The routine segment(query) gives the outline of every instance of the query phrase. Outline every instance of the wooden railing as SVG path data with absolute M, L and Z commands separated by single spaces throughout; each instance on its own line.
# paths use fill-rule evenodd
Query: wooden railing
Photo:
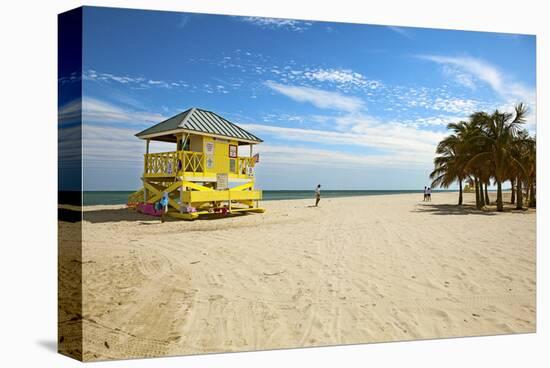
M 146 154 L 144 158 L 144 174 L 161 176 L 165 175 L 170 176 L 174 175 L 177 171 L 178 160 L 178 156 L 176 151 L 172 152 L 167 152 Z
M 175 151 L 171 152 L 153 153 L 144 155 L 144 175 L 156 177 L 175 176 L 181 173 L 202 173 L 206 171 L 205 155 L 201 152 L 185 151 Z M 255 162 L 252 157 L 236 157 L 235 172 L 232 167 L 229 173 L 249 177 L 253 176 L 252 168 L 254 167 Z
M 178 157 L 181 163 L 181 170 L 185 172 L 191 172 L 195 173 L 200 172 L 204 172 L 204 154 L 201 152 L 182 151 L 178 151 Z
M 238 157 L 237 160 L 237 174 L 240 175 L 253 176 L 253 172 L 252 169 L 254 166 L 255 162 L 253 158 L 251 157 Z

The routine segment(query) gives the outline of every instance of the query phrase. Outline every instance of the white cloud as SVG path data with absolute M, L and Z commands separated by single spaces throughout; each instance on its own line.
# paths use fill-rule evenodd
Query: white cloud
M 138 139 L 135 135 L 138 131 L 134 129 L 92 125 L 84 124 L 82 131 L 83 159 L 85 167 L 104 167 L 108 168 L 139 167 L 143 162 L 143 155 L 145 152 L 145 144 L 143 140 Z M 175 144 L 159 142 L 152 142 L 150 148 L 150 152 L 162 152 L 175 150 Z
M 478 58 L 464 56 L 462 57 L 455 57 L 435 55 L 417 55 L 418 58 L 434 62 L 444 66 L 447 73 L 455 77 L 456 81 L 470 87 L 474 87 L 474 79 L 480 80 L 488 85 L 499 95 L 508 101 L 513 101 L 514 103 L 523 102 L 535 106 L 535 93 L 534 89 L 528 87 L 523 84 L 513 80 L 512 78 L 502 72 L 500 69 L 486 61 Z
M 394 26 L 387 26 L 388 29 L 408 39 L 413 39 L 412 34 L 408 29 L 402 27 Z
M 183 28 L 189 23 L 190 17 L 190 16 L 182 14 L 180 17 L 179 21 L 176 26 L 178 28 Z
M 296 101 L 303 102 L 308 102 L 319 108 L 328 109 L 333 109 L 350 112 L 358 111 L 364 108 L 364 104 L 362 100 L 356 97 L 346 96 L 340 93 L 327 91 L 309 87 L 285 85 L 272 81 L 268 81 L 264 83 L 270 88 L 277 92 L 282 94 Z
M 73 83 L 79 81 L 81 81 L 81 76 L 78 72 L 74 71 L 74 72 L 67 76 L 61 77 L 58 79 L 59 83 L 63 85 L 64 84 Z
M 469 73 L 490 85 L 495 91 L 500 92 L 504 86 L 503 78 L 501 72 L 494 66 L 488 63 L 483 60 L 471 57 L 453 57 L 433 55 L 418 55 L 419 58 L 431 61 L 440 64 L 453 66 L 459 68 L 464 71 Z
M 371 89 L 375 89 L 381 86 L 380 81 L 368 80 L 361 74 L 348 69 L 334 69 L 318 69 L 308 70 L 299 74 L 303 74 L 303 78 L 311 81 L 328 82 L 338 84 L 343 86 L 364 88 Z
M 301 32 L 308 29 L 313 23 L 313 22 L 288 19 L 273 18 L 255 17 L 238 17 L 241 21 L 249 23 L 263 28 L 274 29 L 289 29 L 289 30 Z
M 369 167 L 398 167 L 425 166 L 426 162 L 421 157 L 404 153 L 397 155 L 380 154 L 378 155 L 353 154 L 334 150 L 309 148 L 293 145 L 277 145 L 263 144 L 256 149 L 261 154 L 261 161 L 263 165 L 275 164 L 289 166 L 302 166 L 348 168 L 355 169 Z
M 474 77 L 470 74 L 464 72 L 459 68 L 447 65 L 443 65 L 443 74 L 449 78 L 454 80 L 457 83 L 470 89 L 475 90 L 476 88 Z
M 81 143 L 82 130 L 80 125 L 72 125 L 74 126 L 60 124 L 58 132 L 58 153 L 59 151 L 58 163 L 61 168 L 68 168 L 79 169 L 81 165 L 82 154 Z
M 406 122 L 407 125 L 419 128 L 423 126 L 430 127 L 446 127 L 450 123 L 455 123 L 460 121 L 464 121 L 468 119 L 467 115 L 460 116 L 450 115 L 439 115 L 441 116 L 420 117 L 410 121 Z
M 60 127 L 68 125 L 72 123 L 76 123 L 80 122 L 81 118 L 82 110 L 82 106 L 81 99 L 78 98 L 67 103 L 59 107 L 58 112 L 58 123 Z
M 431 103 L 431 108 L 434 110 L 442 110 L 447 112 L 456 113 L 467 113 L 465 114 L 473 113 L 476 109 L 478 105 L 476 101 L 468 99 L 452 98 L 444 98 L 438 97 Z
M 433 55 L 419 55 L 420 58 L 441 64 L 445 67 L 453 68 L 455 78 L 459 78 L 458 82 L 466 85 L 470 83 L 473 84 L 475 79 L 482 81 L 488 85 L 501 97 L 502 101 L 491 108 L 497 108 L 504 111 L 513 111 L 513 106 L 521 102 L 525 103 L 529 109 L 526 126 L 530 133 L 534 134 L 536 130 L 536 90 L 516 80 L 509 74 L 504 73 L 497 67 L 481 59 L 470 57 L 453 57 Z M 454 110 L 452 105 L 450 112 L 459 112 Z M 459 109 L 459 105 L 454 106 Z
M 85 97 L 82 102 L 82 121 L 85 123 L 91 122 L 100 123 L 127 123 L 141 125 L 151 123 L 158 123 L 168 118 L 158 113 L 143 111 L 136 111 L 122 108 L 105 101 L 89 97 Z
M 258 135 L 267 134 L 280 140 L 317 143 L 324 145 L 365 147 L 383 151 L 389 157 L 403 155 L 415 156 L 424 163 L 431 163 L 437 143 L 443 138 L 444 134 L 415 128 L 401 123 L 381 123 L 370 117 L 357 115 L 336 118 L 337 131 L 331 130 L 292 128 L 269 125 L 251 124 L 239 124 L 244 128 Z
M 340 83 L 349 83 L 364 79 L 360 73 L 354 73 L 350 70 L 323 69 L 318 69 L 318 70 L 305 72 L 305 75 L 310 79 Z
M 104 73 L 96 71 L 92 69 L 88 69 L 90 70 L 83 71 L 82 75 L 84 80 L 102 81 L 113 82 L 117 82 L 123 84 L 131 84 L 142 83 L 147 80 L 143 77 L 138 77 L 125 75 L 123 76 L 117 75 L 110 73 Z
M 173 89 L 171 88 L 187 87 L 184 81 L 169 81 L 153 79 L 149 79 L 141 76 L 119 75 L 95 71 L 95 70 L 90 69 L 83 72 L 82 77 L 84 80 L 97 82 L 112 83 L 118 83 L 136 89 L 146 89 L 154 87 L 160 88 Z

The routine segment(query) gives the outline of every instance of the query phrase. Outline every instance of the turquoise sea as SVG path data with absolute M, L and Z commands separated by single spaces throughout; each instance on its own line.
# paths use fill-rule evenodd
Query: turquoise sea
M 125 204 L 132 191 L 85 191 L 83 197 L 83 205 L 104 205 Z M 417 193 L 422 197 L 422 190 L 322 190 L 322 198 L 328 198 L 343 197 L 362 196 L 383 195 L 396 194 Z M 303 199 L 314 198 L 314 190 L 263 190 L 263 200 L 276 200 Z

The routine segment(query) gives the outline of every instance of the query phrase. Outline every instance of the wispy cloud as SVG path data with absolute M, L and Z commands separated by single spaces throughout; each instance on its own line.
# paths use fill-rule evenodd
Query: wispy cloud
M 82 102 L 80 98 L 77 98 L 59 107 L 58 112 L 58 123 L 60 127 L 62 127 L 77 123 L 80 123 L 81 119 L 82 111 Z
M 379 88 L 382 84 L 381 82 L 374 80 L 369 80 L 366 78 L 361 73 L 355 72 L 349 69 L 331 69 L 333 68 L 325 69 L 322 68 L 318 69 L 313 69 L 298 73 L 302 74 L 304 79 L 312 81 L 327 82 L 343 86 L 364 88 L 373 90 Z
M 308 29 L 313 23 L 313 22 L 288 19 L 275 18 L 253 17 L 236 17 L 241 21 L 255 25 L 263 28 L 272 29 L 286 29 L 294 31 L 301 32 Z
M 443 72 L 452 78 L 458 83 L 474 89 L 476 87 L 475 83 L 480 81 L 486 84 L 500 97 L 501 101 L 496 103 L 491 103 L 491 108 L 496 108 L 506 111 L 512 111 L 514 105 L 520 102 L 526 103 L 529 109 L 527 117 L 527 128 L 533 134 L 536 129 L 536 90 L 514 79 L 513 75 L 505 73 L 494 65 L 482 59 L 465 56 L 459 57 L 435 55 L 417 55 L 418 58 L 434 62 L 443 66 Z M 459 103 L 455 109 L 451 105 L 450 112 L 459 112 L 461 107 Z M 441 104 L 441 108 L 445 107 Z
M 490 86 L 496 93 L 507 100 L 514 100 L 534 104 L 535 96 L 534 89 L 530 88 L 519 82 L 515 81 L 511 78 L 503 73 L 498 67 L 482 59 L 466 56 L 456 57 L 452 56 L 430 55 L 417 55 L 418 58 L 430 61 L 444 66 L 444 72 L 453 77 L 459 83 L 470 87 L 474 87 L 474 81 L 478 80 L 483 82 Z
M 490 85 L 495 91 L 500 92 L 503 90 L 504 84 L 502 73 L 494 66 L 483 60 L 471 57 L 455 57 L 435 55 L 418 55 L 418 58 L 423 59 L 447 66 L 453 66 L 474 76 L 480 80 Z
M 111 73 L 101 72 L 91 69 L 83 71 L 82 77 L 84 80 L 89 81 L 119 84 L 123 86 L 135 89 L 163 88 L 167 89 L 180 88 L 185 88 L 189 86 L 187 82 L 180 80 L 166 80 L 147 78 L 143 76 L 119 75 Z
M 476 86 L 474 76 L 468 73 L 463 71 L 459 68 L 455 66 L 448 65 L 444 65 L 442 70 L 444 75 L 448 78 L 453 80 L 460 85 L 464 86 L 472 90 L 476 90 Z
M 257 124 L 240 124 L 243 128 L 260 135 L 265 134 L 270 135 L 276 139 L 297 142 L 308 142 L 325 145 L 350 147 L 351 146 L 370 148 L 381 151 L 386 159 L 403 154 L 416 157 L 419 162 L 430 163 L 433 158 L 433 154 L 438 141 L 442 138 L 444 133 L 440 133 L 424 130 L 420 130 L 403 124 L 390 122 L 382 123 L 371 117 L 365 116 L 347 116 L 335 119 L 336 130 L 329 130 L 294 128 Z
M 467 113 L 475 111 L 478 105 L 476 101 L 470 99 L 452 98 L 446 98 L 436 97 L 432 104 L 431 108 L 437 111 L 441 110 L 447 112 L 456 113 L 465 112 Z
M 83 125 L 82 133 L 83 155 L 84 165 L 87 167 L 102 167 L 111 169 L 124 168 L 139 168 L 143 161 L 144 146 L 143 141 L 135 137 L 136 130 L 128 128 L 90 125 Z M 154 142 L 150 147 L 150 152 L 159 152 L 173 150 L 175 146 L 172 144 L 160 142 Z
M 188 24 L 190 20 L 190 16 L 188 15 L 182 14 L 176 26 L 178 28 L 183 28 Z
M 82 102 L 82 120 L 86 123 L 124 123 L 128 124 L 141 125 L 160 122 L 166 119 L 167 117 L 155 112 L 130 110 L 105 101 L 89 97 L 85 97 Z
M 451 123 L 455 123 L 461 121 L 467 120 L 468 116 L 467 114 L 463 115 L 442 115 L 423 117 L 419 117 L 415 119 L 403 122 L 406 124 L 417 128 L 428 127 L 444 127 Z
M 319 108 L 340 110 L 348 112 L 355 112 L 364 108 L 364 104 L 362 100 L 356 97 L 342 95 L 341 93 L 322 90 L 314 88 L 301 86 L 284 85 L 273 81 L 266 81 L 265 85 L 277 92 L 299 102 L 308 102 Z
M 425 160 L 421 157 L 404 153 L 390 155 L 386 154 L 371 155 L 365 154 L 354 154 L 343 152 L 336 150 L 323 149 L 292 145 L 276 145 L 266 144 L 258 147 L 258 150 L 262 156 L 262 165 L 268 165 L 272 164 L 277 165 L 311 167 L 328 167 L 357 169 L 359 167 L 363 168 L 372 167 L 397 167 L 426 166 Z M 299 156 L 299 160 L 295 159 Z
M 59 78 L 58 81 L 61 85 L 66 84 L 75 83 L 73 82 L 81 81 L 82 79 L 80 73 L 79 73 L 75 71 L 69 75 L 62 77 Z
M 411 40 L 413 39 L 412 32 L 406 28 L 395 26 L 387 26 L 388 29 L 400 35 L 401 36 Z
M 147 79 L 143 77 L 139 77 L 124 75 L 124 76 L 107 73 L 99 72 L 93 69 L 88 69 L 83 72 L 83 79 L 88 80 L 109 81 L 124 84 L 142 83 L 147 81 Z

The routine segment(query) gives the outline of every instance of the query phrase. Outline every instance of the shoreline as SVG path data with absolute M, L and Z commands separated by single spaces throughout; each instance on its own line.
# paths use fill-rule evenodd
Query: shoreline
M 382 194 L 360 195 L 321 197 L 320 206 L 324 202 L 335 200 L 348 200 L 358 198 L 387 197 L 404 196 L 411 196 L 412 201 L 416 200 L 412 197 L 418 198 L 418 195 L 422 195 L 421 191 L 413 193 L 398 193 L 390 194 L 386 193 Z M 127 204 L 92 204 L 82 205 L 82 211 L 89 211 L 105 209 L 128 209 Z M 456 191 L 432 192 L 432 194 L 441 195 L 445 195 L 448 200 L 448 195 L 454 194 L 456 197 L 454 201 L 448 201 L 450 205 L 455 205 L 458 207 L 468 208 L 474 206 L 474 202 L 467 199 L 465 199 L 463 206 L 458 206 L 456 202 L 458 201 L 458 190 Z M 299 198 L 277 199 L 260 200 L 260 203 L 285 202 L 289 201 L 296 202 L 302 201 L 307 203 L 316 201 L 314 195 L 312 194 L 311 198 Z M 506 210 L 504 211 L 513 211 L 515 210 L 514 206 L 509 203 L 510 190 L 503 190 L 503 193 Z M 58 208 L 66 209 L 75 211 L 79 211 L 79 206 L 60 204 Z M 496 191 L 489 191 L 492 202 L 490 206 L 485 206 L 489 209 L 495 206 Z M 467 198 L 476 194 L 473 192 L 463 192 L 463 196 Z M 528 208 L 526 204 L 523 211 L 536 211 L 536 208 Z M 429 202 L 424 202 L 420 199 L 417 203 L 431 203 Z M 487 211 L 487 210 L 479 210 L 480 212 Z M 156 218 L 151 216 L 146 216 L 149 217 Z
M 336 190 L 322 189 L 322 198 L 339 198 L 358 197 L 403 194 L 422 194 L 422 190 L 417 189 L 411 190 Z M 125 204 L 127 197 L 133 192 L 127 191 L 88 191 L 83 194 L 84 199 L 83 202 L 85 206 L 94 205 L 102 205 Z M 263 197 L 262 201 L 275 201 L 284 200 L 305 199 L 314 198 L 314 191 L 310 189 L 308 190 L 263 190 Z M 434 190 L 433 193 L 447 193 L 458 192 L 454 190 Z M 109 195 L 119 199 L 108 198 L 110 199 L 98 199 L 93 197 L 109 196 Z M 93 203 L 103 201 L 105 203 Z M 117 203 L 112 203 L 115 201 L 120 201 Z
M 334 200 L 341 199 L 348 200 L 351 198 L 378 197 L 390 196 L 409 195 L 422 195 L 422 191 L 412 193 L 395 193 L 373 194 L 342 196 L 329 196 L 325 197 L 321 196 L 321 202 L 330 200 Z M 114 208 L 112 209 L 128 208 L 126 204 L 92 204 L 82 205 L 83 211 L 90 210 L 94 208 Z M 312 192 L 311 198 L 296 198 L 274 199 L 264 199 L 260 200 L 260 203 L 265 202 L 274 202 L 297 201 L 305 201 L 314 202 L 315 199 L 313 190 Z M 78 208 L 78 206 L 64 205 L 59 205 L 60 208 L 69 208 L 69 206 L 73 208 Z M 436 193 L 458 193 L 458 191 L 447 191 L 443 192 L 431 192 Z

